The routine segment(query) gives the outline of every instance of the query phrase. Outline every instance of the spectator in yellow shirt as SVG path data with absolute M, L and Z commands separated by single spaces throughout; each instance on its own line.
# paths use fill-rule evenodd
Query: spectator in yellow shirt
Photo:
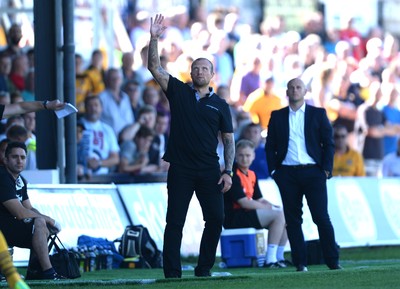
M 341 125 L 335 125 L 334 128 L 334 135 L 335 149 L 333 169 L 332 176 L 365 176 L 364 161 L 362 155 L 355 150 L 349 147 L 348 142 L 348 132 L 345 126 Z
M 267 129 L 270 118 L 271 112 L 275 110 L 281 109 L 283 107 L 281 99 L 277 96 L 273 94 L 274 78 L 270 77 L 265 80 L 263 88 L 260 88 L 251 93 L 250 93 L 243 106 L 243 110 L 250 113 L 253 123 L 259 123 L 263 129 Z

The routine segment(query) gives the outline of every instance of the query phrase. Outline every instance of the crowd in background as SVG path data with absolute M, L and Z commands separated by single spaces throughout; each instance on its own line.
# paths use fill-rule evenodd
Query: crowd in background
M 186 82 L 190 81 L 190 66 L 193 60 L 199 57 L 206 57 L 213 62 L 215 75 L 212 80 L 212 85 L 218 95 L 230 104 L 236 139 L 251 139 L 256 145 L 256 159 L 251 167 L 261 179 L 268 178 L 264 146 L 271 111 L 287 106 L 285 86 L 290 79 L 300 77 L 308 88 L 307 103 L 325 108 L 335 129 L 335 142 L 337 146 L 337 156 L 346 155 L 335 175 L 400 176 L 400 107 L 399 103 L 400 67 L 399 40 L 379 27 L 372 27 L 367 35 L 361 35 L 354 26 L 353 18 L 348 19 L 347 26 L 332 30 L 325 30 L 323 14 L 317 13 L 309 18 L 300 31 L 287 31 L 284 17 L 269 17 L 262 22 L 257 33 L 249 25 L 241 23 L 239 11 L 230 9 L 220 9 L 207 14 L 199 9 L 195 20 L 190 20 L 186 9 L 173 9 L 174 13 L 166 16 L 168 29 L 159 43 L 162 66 L 172 75 Z M 118 67 L 104 67 L 104 51 L 94 49 L 89 60 L 76 53 L 76 105 L 78 109 L 78 176 L 82 179 L 98 174 L 113 172 L 134 174 L 165 173 L 169 166 L 162 159 L 168 137 L 170 112 L 167 99 L 147 69 L 150 13 L 138 10 L 126 24 L 134 51 L 123 53 Z M 34 99 L 34 54 L 32 49 L 22 49 L 17 45 L 22 33 L 18 25 L 13 25 L 8 32 L 8 45 L 0 54 L 0 103 Z M 27 130 L 23 134 L 34 160 L 35 141 L 34 132 L 34 115 L 24 116 L 17 125 Z M 2 129 L 3 138 L 9 138 L 10 118 Z M 362 170 L 353 170 L 345 167 L 359 166 L 361 160 Z M 337 144 L 344 134 L 346 142 Z

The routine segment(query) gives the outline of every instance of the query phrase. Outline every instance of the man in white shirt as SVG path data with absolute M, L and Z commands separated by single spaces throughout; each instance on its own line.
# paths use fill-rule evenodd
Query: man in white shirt
M 86 143 L 89 147 L 81 150 L 87 151 L 86 161 L 84 165 L 90 170 L 92 174 L 106 174 L 110 172 L 110 169 L 119 164 L 119 148 L 116 136 L 111 126 L 100 120 L 100 117 L 102 113 L 102 102 L 98 96 L 88 96 L 85 100 L 85 114 L 81 121 L 84 127 L 84 135 L 81 141 Z
M 267 142 L 265 147 L 270 174 L 277 184 L 281 195 L 287 227 L 287 231 L 291 249 L 292 260 L 298 271 L 307 271 L 307 256 L 306 245 L 301 225 L 303 221 L 302 217 L 303 197 L 305 196 L 314 222 L 318 228 L 322 251 L 326 265 L 332 270 L 341 269 L 339 262 L 339 254 L 335 240 L 334 230 L 328 212 L 327 181 L 332 175 L 334 152 L 334 145 L 332 127 L 327 117 L 326 110 L 305 104 L 306 87 L 300 78 L 295 78 L 288 82 L 286 91 L 290 106 L 272 112 L 268 128 Z
M 107 71 L 105 80 L 106 84 L 106 89 L 99 94 L 103 107 L 101 116 L 101 120 L 112 127 L 117 137 L 121 130 L 126 126 L 131 124 L 135 121 L 130 102 L 129 98 L 127 94 L 121 90 L 122 78 L 122 72 L 118 69 L 112 68 Z

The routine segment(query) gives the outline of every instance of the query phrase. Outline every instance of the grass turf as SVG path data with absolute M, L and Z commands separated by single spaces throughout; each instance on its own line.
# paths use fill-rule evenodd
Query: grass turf
M 378 289 L 393 288 L 400 288 L 400 246 L 391 246 L 389 247 L 368 247 L 345 249 L 341 249 L 341 263 L 345 270 L 329 270 L 323 265 L 315 265 L 309 266 L 309 272 L 295 272 L 293 267 L 282 269 L 248 268 L 219 268 L 215 265 L 212 272 L 229 272 L 232 276 L 226 276 L 206 278 L 194 278 L 192 270 L 183 271 L 183 279 L 164 279 L 162 269 L 123 269 L 104 271 L 106 270 L 84 273 L 80 279 L 61 281 L 27 281 L 31 288 L 51 288 L 60 287 L 60 289 L 86 288 L 90 289 L 101 288 L 113 289 L 122 288 L 135 288 L 142 287 L 150 289 L 167 288 L 165 289 L 193 288 L 218 289 L 222 288 L 237 289 L 270 288 L 305 288 L 309 289 L 342 288 L 360 289 L 371 288 Z M 185 264 L 195 265 L 195 258 L 185 259 Z M 19 270 L 23 274 L 24 270 Z

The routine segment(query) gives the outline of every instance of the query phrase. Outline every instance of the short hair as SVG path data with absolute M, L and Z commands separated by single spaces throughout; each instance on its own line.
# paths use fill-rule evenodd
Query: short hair
M 141 126 L 135 136 L 135 138 L 145 138 L 150 136 L 153 137 L 155 136 L 155 131 L 145 126 Z
M 10 143 L 10 140 L 7 138 L 5 138 L 1 140 L 0 143 L 0 148 L 3 144 L 7 144 Z
M 94 95 L 89 95 L 85 98 L 84 103 L 85 108 L 86 108 L 89 102 L 93 100 L 99 100 L 99 101 L 102 106 L 102 102 L 99 96 L 97 95 L 92 94 Z
M 155 107 L 151 105 L 145 105 L 141 107 L 138 112 L 138 116 L 139 116 L 145 113 L 154 113 L 152 114 L 157 115 L 157 111 Z
M 247 147 L 252 149 L 253 150 L 255 149 L 255 145 L 252 141 L 245 139 L 241 139 L 243 140 L 239 140 L 236 144 L 236 151 L 242 148 L 247 148 Z
M 14 140 L 20 137 L 26 138 L 27 140 L 28 136 L 28 132 L 27 129 L 23 126 L 16 124 L 14 125 L 13 125 L 7 129 L 6 134 L 7 138 L 11 140 Z
M 6 150 L 5 151 L 5 156 L 6 158 L 10 155 L 12 150 L 15 148 L 19 148 L 23 149 L 27 154 L 27 148 L 25 144 L 26 143 L 18 142 L 10 142 L 7 146 Z
M 24 120 L 22 116 L 20 115 L 13 115 L 9 117 L 6 122 L 6 127 L 9 127 L 13 125 L 15 123 L 13 122 L 19 123 L 17 122 L 24 123 Z

